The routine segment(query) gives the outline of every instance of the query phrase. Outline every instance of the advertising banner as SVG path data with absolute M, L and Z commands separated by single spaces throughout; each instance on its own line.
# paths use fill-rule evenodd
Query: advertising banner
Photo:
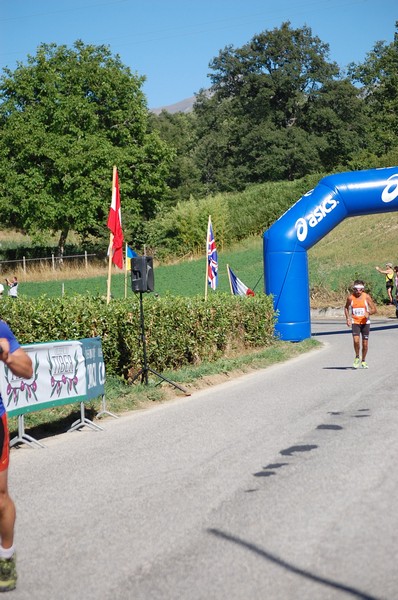
M 102 350 L 101 339 L 97 337 L 95 338 L 91 338 L 81 339 L 82 350 L 85 361 L 86 379 L 86 390 L 85 394 L 87 399 L 96 398 L 104 393 L 105 375 L 105 367 Z
M 29 379 L 23 379 L 15 376 L 4 363 L 0 361 L 0 388 L 4 405 L 9 416 L 15 416 L 60 405 L 84 401 L 90 398 L 94 398 L 104 393 L 105 373 L 100 337 L 74 341 L 59 341 L 37 344 L 23 345 L 24 350 L 31 356 L 33 367 L 33 376 Z

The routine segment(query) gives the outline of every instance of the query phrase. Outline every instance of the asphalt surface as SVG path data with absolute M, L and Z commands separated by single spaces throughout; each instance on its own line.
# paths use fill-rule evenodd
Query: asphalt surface
M 331 600 L 354 598 L 373 600 L 398 599 L 398 468 L 398 416 L 395 378 L 398 326 L 396 319 L 373 319 L 367 370 L 352 370 L 353 352 L 351 334 L 342 319 L 322 319 L 312 321 L 312 332 L 324 346 L 295 359 L 145 411 L 103 421 L 104 431 L 81 430 L 42 440 L 46 449 L 33 449 L 24 445 L 11 451 L 10 488 L 18 508 L 16 535 L 19 579 L 17 590 L 10 593 L 13 600 L 129 599 L 146 600 L 206 599 Z

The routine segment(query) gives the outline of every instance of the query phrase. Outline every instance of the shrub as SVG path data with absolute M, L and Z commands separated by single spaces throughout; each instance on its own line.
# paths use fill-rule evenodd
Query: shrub
M 322 175 L 317 174 L 291 182 L 271 182 L 249 186 L 243 192 L 219 194 L 200 199 L 192 199 L 179 203 L 148 223 L 146 227 L 146 242 L 151 251 L 158 259 L 175 258 L 202 253 L 205 248 L 205 238 L 209 213 L 211 215 L 214 232 L 218 247 L 222 249 L 233 243 L 253 235 L 259 235 L 276 220 L 305 193 L 317 184 Z
M 158 371 L 206 361 L 213 361 L 223 355 L 252 348 L 267 346 L 273 342 L 275 317 L 271 298 L 263 293 L 251 298 L 232 296 L 228 294 L 218 293 L 210 295 L 207 301 L 200 297 L 183 298 L 185 297 L 145 295 L 143 301 L 148 364 Z M 22 344 L 82 338 L 96 336 L 101 337 L 107 373 L 129 379 L 142 365 L 142 351 L 139 306 L 137 302 L 132 305 L 131 299 L 114 300 L 108 305 L 103 297 L 77 296 L 54 298 L 42 297 L 34 299 L 26 299 L 22 297 L 17 300 L 6 298 L 2 299 L 2 318 L 8 322 Z

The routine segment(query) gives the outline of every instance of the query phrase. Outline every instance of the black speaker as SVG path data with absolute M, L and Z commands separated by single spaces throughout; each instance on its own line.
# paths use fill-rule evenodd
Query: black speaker
M 136 293 L 141 292 L 154 292 L 154 281 L 153 258 L 149 256 L 139 256 L 131 258 L 131 275 L 132 291 Z

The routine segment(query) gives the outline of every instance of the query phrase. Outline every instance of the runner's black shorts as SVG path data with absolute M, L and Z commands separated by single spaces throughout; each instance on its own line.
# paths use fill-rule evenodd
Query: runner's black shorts
M 364 340 L 369 338 L 370 328 L 370 323 L 364 324 L 359 324 L 353 323 L 352 326 L 352 332 L 353 336 L 359 336 L 361 333 Z

